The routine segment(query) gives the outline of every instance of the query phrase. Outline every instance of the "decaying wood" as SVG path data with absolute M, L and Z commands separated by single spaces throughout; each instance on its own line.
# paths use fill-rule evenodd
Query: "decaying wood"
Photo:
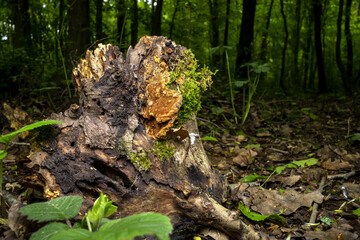
M 189 145 L 189 136 L 199 134 L 196 121 L 191 119 L 179 130 L 174 128 L 179 110 L 183 102 L 182 96 L 178 88 L 167 88 L 171 72 L 182 58 L 186 57 L 185 48 L 163 37 L 146 37 L 141 39 L 134 49 L 130 46 L 125 60 L 117 47 L 109 45 L 100 45 L 94 52 L 88 51 L 86 57 L 73 71 L 79 95 L 79 105 L 72 105 L 65 113 L 54 114 L 49 118 L 64 121 L 55 131 L 55 137 L 30 155 L 31 162 L 28 166 L 34 169 L 45 179 L 46 185 L 44 193 L 47 197 L 76 194 L 85 196 L 85 208 L 90 206 L 102 191 L 118 206 L 118 217 L 149 211 L 159 212 L 170 217 L 175 228 L 194 223 L 215 227 L 227 233 L 234 239 L 257 239 L 261 238 L 252 228 L 241 220 L 238 213 L 227 210 L 221 205 L 227 190 L 226 181 L 211 167 L 199 138 L 191 139 L 193 143 Z M 173 156 L 162 160 L 152 151 L 155 140 L 164 139 L 176 148 Z M 141 153 L 151 161 L 151 167 L 147 170 L 130 161 Z

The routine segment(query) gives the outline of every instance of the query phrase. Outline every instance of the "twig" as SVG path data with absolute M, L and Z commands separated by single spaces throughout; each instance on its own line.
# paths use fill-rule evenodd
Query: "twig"
M 209 123 L 220 129 L 222 129 L 220 126 L 206 119 L 199 117 L 195 117 L 199 120 L 204 121 Z
M 355 175 L 356 175 L 356 171 L 352 171 L 350 172 L 341 174 L 329 175 L 328 174 L 327 179 L 331 180 L 332 179 L 344 179 L 346 180 L 351 177 Z
M 270 150 L 281 153 L 285 154 L 289 154 L 288 153 L 287 151 L 279 150 L 281 149 L 271 148 L 273 147 L 269 148 Z
M 309 223 L 315 223 L 318 213 L 318 208 L 319 204 L 315 202 L 314 201 L 312 212 L 310 218 Z M 319 191 L 321 192 L 325 184 L 326 179 L 327 179 L 326 175 L 323 175 L 322 180 L 321 178 L 320 184 L 318 190 Z
M 349 137 L 350 133 L 350 125 L 351 117 L 349 117 L 347 121 L 348 126 L 347 131 L 347 137 Z

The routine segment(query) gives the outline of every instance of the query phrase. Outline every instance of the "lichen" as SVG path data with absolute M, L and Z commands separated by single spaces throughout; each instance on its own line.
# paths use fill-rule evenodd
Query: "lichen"
M 131 162 L 137 170 L 142 171 L 148 171 L 150 168 L 152 164 L 147 153 L 148 152 L 143 151 L 139 151 L 135 153 L 132 153 L 131 156 Z
M 155 141 L 154 144 L 153 153 L 161 159 L 159 160 L 163 160 L 172 156 L 173 156 L 176 151 L 176 148 L 167 140 L 158 140 L 160 141 Z
M 195 114 L 200 110 L 201 106 L 201 96 L 204 91 L 212 84 L 211 76 L 215 74 L 208 69 L 208 67 L 199 68 L 199 65 L 194 55 L 190 50 L 186 50 L 183 55 L 172 68 L 170 74 L 170 80 L 167 86 L 171 89 L 176 88 L 178 85 L 183 99 L 182 104 L 178 114 L 177 120 L 174 127 L 180 127 L 190 119 Z

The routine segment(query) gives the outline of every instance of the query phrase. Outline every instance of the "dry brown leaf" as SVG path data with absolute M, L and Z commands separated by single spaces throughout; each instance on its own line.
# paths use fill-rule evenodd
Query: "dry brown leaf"
M 334 161 L 331 161 L 331 159 L 328 159 L 328 160 L 322 163 L 321 162 L 321 167 L 325 169 L 335 171 L 339 170 L 343 170 L 352 169 L 354 166 L 348 162 L 342 161 L 338 159 Z
M 250 149 L 240 149 L 240 150 L 239 154 L 235 157 L 233 158 L 233 162 L 238 165 L 242 167 L 245 167 L 251 164 L 252 162 L 252 157 L 253 157 L 257 156 L 257 152 L 254 151 Z

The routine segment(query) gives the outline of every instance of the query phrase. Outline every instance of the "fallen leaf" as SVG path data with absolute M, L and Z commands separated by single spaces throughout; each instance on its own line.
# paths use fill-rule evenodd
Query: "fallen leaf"
M 334 161 L 331 161 L 331 159 L 328 159 L 328 160 L 322 163 L 321 162 L 321 167 L 325 169 L 334 171 L 341 170 L 345 170 L 352 169 L 354 166 L 348 162 L 342 161 L 338 159 Z
M 242 167 L 245 167 L 251 164 L 252 162 L 252 157 L 253 157 L 257 156 L 257 152 L 254 151 L 250 149 L 240 149 L 240 150 L 239 154 L 235 157 L 233 158 L 233 162 L 238 165 Z

